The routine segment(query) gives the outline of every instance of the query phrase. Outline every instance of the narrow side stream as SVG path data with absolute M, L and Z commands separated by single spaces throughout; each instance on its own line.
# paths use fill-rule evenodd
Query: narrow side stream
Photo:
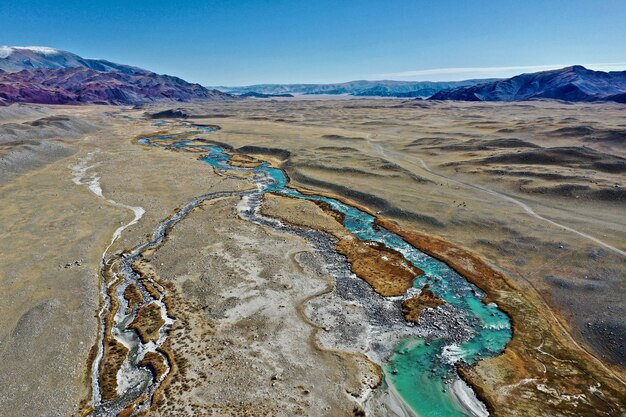
M 148 242 L 141 244 L 130 251 L 109 257 L 103 265 L 103 277 L 110 277 L 104 288 L 105 303 L 101 315 L 101 334 L 98 348 L 99 352 L 93 363 L 94 374 L 92 381 L 94 416 L 116 416 L 124 410 L 132 409 L 132 415 L 138 415 L 152 404 L 153 395 L 170 373 L 170 358 L 167 350 L 163 348 L 174 320 L 168 314 L 165 290 L 147 274 L 143 274 L 137 271 L 136 262 L 141 260 L 144 252 L 154 249 L 161 245 L 172 227 L 205 201 L 234 196 L 243 196 L 251 192 L 243 192 L 218 192 L 205 194 L 192 200 L 176 213 L 158 225 Z M 149 310 L 151 310 L 152 320 L 158 322 L 157 334 L 147 340 L 137 328 L 137 318 Z M 114 374 L 115 386 L 111 389 L 111 378 L 105 377 L 113 364 L 119 367 Z M 116 353 L 112 346 L 120 350 L 127 350 L 120 365 L 115 363 Z M 134 286 L 133 297 L 128 297 L 127 289 Z

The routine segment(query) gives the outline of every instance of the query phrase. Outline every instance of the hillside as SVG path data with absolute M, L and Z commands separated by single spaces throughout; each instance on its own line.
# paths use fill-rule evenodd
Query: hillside
M 327 84 L 261 84 L 248 86 L 234 87 L 218 86 L 213 88 L 227 93 L 241 95 L 252 92 L 259 94 L 302 94 L 306 95 L 327 94 L 337 95 L 344 94 L 356 96 L 408 97 L 428 97 L 442 90 L 479 84 L 490 80 L 471 80 L 448 82 L 397 81 L 389 80 L 371 81 L 359 80 L 350 82 Z
M 617 101 L 623 100 L 626 89 L 626 71 L 612 72 L 593 71 L 580 66 L 573 66 L 560 69 L 519 75 L 508 79 L 483 83 L 478 85 L 462 87 L 439 92 L 433 95 L 430 99 L 439 100 L 485 101 L 519 101 L 535 99 L 555 99 L 574 102 L 585 102 L 602 100 Z
M 72 53 L 44 47 L 0 47 L 0 105 L 6 105 L 17 102 L 47 104 L 84 104 L 89 103 L 121 105 L 126 104 L 133 105 L 156 101 L 221 100 L 231 98 L 230 95 L 194 84 L 173 76 L 157 74 L 144 69 L 103 60 L 85 59 Z

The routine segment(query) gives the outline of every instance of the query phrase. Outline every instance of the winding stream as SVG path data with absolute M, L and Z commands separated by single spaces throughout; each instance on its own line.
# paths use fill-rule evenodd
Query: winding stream
M 482 300 L 486 295 L 445 264 L 415 248 L 398 235 L 375 224 L 375 217 L 340 201 L 319 195 L 304 194 L 288 186 L 288 178 L 282 170 L 264 163 L 254 168 L 235 167 L 229 164 L 230 156 L 223 147 L 197 144 L 188 135 L 210 133 L 213 128 L 189 125 L 194 130 L 184 133 L 139 139 L 146 146 L 174 147 L 181 150 L 201 148 L 206 154 L 200 159 L 220 171 L 243 170 L 251 172 L 258 191 L 223 194 L 244 196 L 248 212 L 241 215 L 248 220 L 265 223 L 277 229 L 280 222 L 273 222 L 257 213 L 265 193 L 271 192 L 301 199 L 326 202 L 345 216 L 345 227 L 363 241 L 378 242 L 401 253 L 425 274 L 415 279 L 414 287 L 407 296 L 419 293 L 418 289 L 428 284 L 435 295 L 444 300 L 447 304 L 434 310 L 428 309 L 422 314 L 419 325 L 396 319 L 406 331 L 407 337 L 398 336 L 395 347 L 385 346 L 371 347 L 381 352 L 386 381 L 419 416 L 484 416 L 488 414 L 484 405 L 477 400 L 474 394 L 458 376 L 455 365 L 461 362 L 473 364 L 481 359 L 501 354 L 512 335 L 510 320 L 494 303 L 485 304 Z M 146 346 L 135 336 L 121 337 L 128 333 L 129 317 L 116 317 L 119 329 L 115 332 L 135 350 L 134 356 L 129 359 L 130 367 L 124 370 L 127 386 L 135 386 L 137 390 L 153 394 L 160 381 L 152 382 L 145 370 L 137 365 L 145 350 L 157 348 L 159 344 Z M 123 259 L 119 280 L 126 284 L 140 281 L 130 266 L 144 251 L 159 245 L 168 229 L 187 214 L 191 209 L 207 199 L 221 197 L 207 194 L 192 201 L 173 217 L 159 226 L 150 242 L 139 246 Z M 394 317 L 401 317 L 401 297 L 382 297 L 367 288 L 367 293 L 379 310 L 370 312 L 372 317 L 380 317 L 380 309 L 392 307 Z M 172 322 L 168 320 L 162 330 L 162 344 L 167 335 L 168 326 Z M 100 415 L 108 415 L 112 408 L 102 405 Z M 315 240 L 313 231 L 306 238 Z M 167 320 L 167 313 L 163 305 L 163 315 Z M 295 228 L 284 228 L 293 233 Z M 115 410 L 122 406 L 116 403 Z

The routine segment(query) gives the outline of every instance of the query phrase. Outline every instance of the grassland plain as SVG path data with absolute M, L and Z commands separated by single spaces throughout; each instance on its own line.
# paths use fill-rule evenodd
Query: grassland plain
M 480 104 L 383 100 L 291 101 L 255 100 L 186 106 L 194 121 L 221 126 L 210 138 L 241 154 L 240 163 L 255 164 L 254 157 L 283 166 L 295 186 L 349 200 L 379 216 L 379 221 L 421 249 L 441 259 L 486 291 L 513 319 L 515 334 L 504 355 L 460 371 L 497 415 L 598 415 L 624 412 L 624 303 L 625 197 L 626 147 L 623 105 L 572 105 L 557 103 Z M 90 396 L 89 368 L 90 348 L 96 343 L 100 260 L 116 229 L 134 219 L 130 206 L 145 209 L 141 221 L 128 227 L 108 250 L 114 254 L 140 244 L 158 223 L 194 197 L 212 190 L 240 190 L 250 186 L 244 178 L 223 178 L 192 155 L 139 146 L 133 139 L 159 130 L 143 117 L 145 109 L 124 109 L 100 106 L 71 107 L 11 106 L 0 113 L 1 166 L 2 244 L 0 314 L 0 355 L 1 385 L 0 416 L 24 409 L 24 415 L 70 415 Z M 162 413 L 208 406 L 236 413 L 253 411 L 239 403 L 246 384 L 266 377 L 259 365 L 279 360 L 260 351 L 244 365 L 246 380 L 234 381 L 232 390 L 213 391 L 203 381 L 219 379 L 219 368 L 209 376 L 198 358 L 208 336 L 221 333 L 220 326 L 239 332 L 217 341 L 211 361 L 226 363 L 255 343 L 253 327 L 271 323 L 250 323 L 237 315 L 239 310 L 258 308 L 259 296 L 250 281 L 257 279 L 265 294 L 279 290 L 262 281 L 268 272 L 288 276 L 300 268 L 297 258 L 282 261 L 253 248 L 259 238 L 271 244 L 287 256 L 297 248 L 306 253 L 304 242 L 241 225 L 232 213 L 233 202 L 224 201 L 197 210 L 151 259 L 160 278 L 171 281 L 170 292 L 179 299 L 179 325 L 205 329 L 196 333 L 174 330 L 170 348 L 183 357 L 181 371 L 165 392 Z M 314 326 L 296 314 L 278 344 L 294 357 L 302 354 L 340 380 L 355 397 L 377 384 L 376 369 L 361 357 L 317 352 L 307 344 L 287 346 L 290 332 L 312 332 Z M 242 248 L 250 249 L 245 269 L 230 272 L 239 293 L 227 296 L 249 300 L 241 307 L 209 303 L 211 279 L 201 277 L 202 264 L 230 265 Z M 304 385 L 283 387 L 285 400 L 297 397 L 298 413 L 313 409 L 354 411 L 351 404 L 328 392 L 302 399 L 316 391 Z M 302 295 L 324 290 L 323 278 L 297 290 L 283 288 L 297 306 Z M 205 237 L 221 250 L 220 261 L 199 245 Z M 316 379 L 293 365 L 284 378 Z M 268 390 L 257 393 L 268 400 L 264 411 L 276 410 Z M 78 185 L 72 168 L 82 163 L 85 168 Z M 95 180 L 106 199 L 97 196 L 88 188 Z M 267 384 L 285 385 L 279 371 Z M 209 392 L 215 400 L 212 404 L 196 403 Z M 220 229 L 204 216 L 217 216 L 224 226 Z M 217 281 L 223 292 L 229 284 L 226 277 Z M 355 372 L 336 375 L 343 366 Z M 187 391 L 192 381 L 198 391 Z
M 449 263 L 490 294 L 512 315 L 516 334 L 506 355 L 463 373 L 477 385 L 490 386 L 482 392 L 485 401 L 501 405 L 500 414 L 542 413 L 547 404 L 555 414 L 615 413 L 624 408 L 624 327 L 620 319 L 626 310 L 623 302 L 625 227 L 623 212 L 626 204 L 624 186 L 626 165 L 624 143 L 623 105 L 575 105 L 551 102 L 501 104 L 363 100 L 294 102 L 275 100 L 186 109 L 187 113 L 202 116 L 223 126 L 214 139 L 230 145 L 242 152 L 273 160 L 284 168 L 296 186 L 352 200 L 378 214 L 389 228 L 395 224 L 412 243 Z M 598 385 L 607 388 L 607 398 L 596 394 Z M 579 402 L 574 399 L 582 393 L 585 398 Z

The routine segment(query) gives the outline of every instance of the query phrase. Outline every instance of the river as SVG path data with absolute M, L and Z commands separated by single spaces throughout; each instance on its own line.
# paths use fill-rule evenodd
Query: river
M 214 131 L 211 127 L 188 125 L 191 130 L 182 134 L 168 135 L 139 139 L 140 143 L 147 146 L 171 146 L 183 151 L 187 148 L 202 148 L 207 154 L 200 159 L 221 171 L 238 170 L 251 171 L 258 189 L 256 193 L 257 211 L 264 194 L 270 192 L 295 198 L 326 202 L 335 210 L 343 214 L 345 227 L 361 240 L 381 243 L 387 247 L 403 254 L 405 258 L 426 274 L 415 278 L 413 296 L 427 283 L 436 296 L 444 300 L 446 304 L 429 315 L 423 313 L 419 324 L 403 323 L 412 330 L 391 347 L 386 347 L 383 364 L 385 381 L 408 405 L 418 416 L 484 416 L 488 414 L 484 405 L 478 401 L 469 387 L 459 378 L 455 366 L 461 362 L 474 365 L 479 360 L 500 355 L 512 336 L 511 324 L 508 316 L 492 303 L 483 303 L 484 293 L 444 263 L 422 252 L 408 243 L 400 236 L 375 224 L 375 217 L 357 208 L 332 198 L 313 194 L 304 194 L 291 187 L 284 171 L 265 163 L 253 168 L 235 167 L 229 164 L 230 156 L 223 147 L 197 144 L 188 134 L 205 134 Z M 397 300 L 393 300 L 396 307 L 400 308 Z M 157 127 L 166 123 L 157 121 Z

